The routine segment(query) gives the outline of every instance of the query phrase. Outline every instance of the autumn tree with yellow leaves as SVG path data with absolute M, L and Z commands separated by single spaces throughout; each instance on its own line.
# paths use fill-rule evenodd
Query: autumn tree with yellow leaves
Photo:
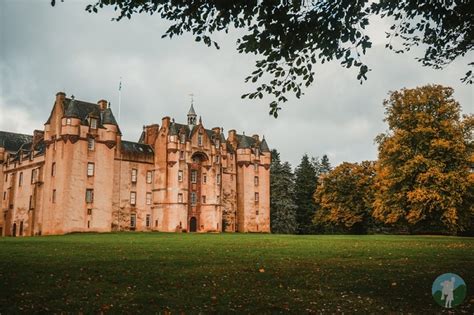
M 315 224 L 319 225 L 334 226 L 336 230 L 354 233 L 366 233 L 371 223 L 372 207 L 374 202 L 373 183 L 375 175 L 374 162 L 365 161 L 361 163 L 352 163 L 344 162 L 320 178 L 320 182 L 314 196 L 315 200 L 319 207 L 314 218 Z
M 473 134 L 474 118 L 473 114 L 462 117 L 460 104 L 453 97 L 453 89 L 439 85 L 429 85 L 421 87 L 392 92 L 384 104 L 389 131 L 375 138 L 379 145 L 379 160 L 376 167 L 375 186 L 375 196 L 373 217 L 389 225 L 407 225 L 411 231 L 458 233 L 472 228 L 474 213 L 474 176 L 471 169 L 474 164 L 473 149 Z

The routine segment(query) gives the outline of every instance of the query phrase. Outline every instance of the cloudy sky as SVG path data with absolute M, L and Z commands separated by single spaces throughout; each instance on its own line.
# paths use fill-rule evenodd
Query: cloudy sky
M 365 59 L 373 70 L 369 74 L 369 80 L 362 85 L 356 80 L 356 74 L 333 63 L 316 67 L 317 79 L 300 100 L 292 99 L 285 105 L 278 119 L 268 116 L 268 100 L 241 100 L 240 95 L 253 90 L 251 86 L 244 83 L 244 78 L 253 71 L 256 56 L 237 54 L 235 42 L 240 33 L 218 34 L 214 38 L 222 45 L 220 50 L 212 49 L 196 42 L 188 35 L 170 40 L 161 38 L 168 25 L 156 16 L 136 15 L 130 21 L 112 22 L 113 11 L 105 10 L 98 14 L 90 14 L 84 11 L 85 4 L 95 2 L 68 0 L 51 8 L 49 0 L 0 0 L 0 130 L 28 133 L 41 128 L 48 117 L 56 92 L 63 91 L 79 99 L 92 102 L 104 98 L 110 101 L 117 114 L 119 78 L 123 77 L 121 124 L 125 139 L 137 141 L 144 124 L 161 123 L 161 118 L 168 115 L 183 123 L 190 104 L 190 92 L 195 95 L 195 109 L 206 127 L 222 126 L 226 130 L 235 129 L 240 133 L 265 135 L 270 146 L 279 149 L 283 159 L 297 165 L 303 153 L 315 156 L 328 155 L 334 166 L 345 160 L 353 162 L 376 159 L 377 149 L 373 140 L 378 133 L 385 131 L 383 101 L 389 91 L 432 83 L 455 87 L 455 97 L 461 104 L 465 113 L 473 113 L 473 87 L 462 84 L 459 80 L 466 71 L 466 62 L 473 59 L 473 53 L 440 71 L 423 68 L 414 60 L 415 54 L 397 55 L 384 49 L 384 22 L 376 21 L 368 31 L 375 45 Z

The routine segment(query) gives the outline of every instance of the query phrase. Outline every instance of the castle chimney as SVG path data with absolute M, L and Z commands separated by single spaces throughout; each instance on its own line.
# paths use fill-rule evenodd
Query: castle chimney
M 219 135 L 221 132 L 221 128 L 217 127 L 213 127 L 215 128 L 212 128 L 212 131 L 217 134 Z
M 170 123 L 170 117 L 168 116 L 166 116 L 162 118 L 162 127 L 167 128 L 169 127 Z
M 232 141 L 236 138 L 236 130 L 234 129 L 230 130 L 228 132 L 228 137 L 229 141 L 233 142 Z
M 107 104 L 108 104 L 107 100 L 102 99 L 97 102 L 98 106 L 99 105 L 101 111 L 105 110 L 107 108 Z
M 67 95 L 63 92 L 57 92 L 56 95 L 56 102 L 63 102 L 66 96 Z
M 255 134 L 251 136 L 253 137 L 252 138 L 256 140 L 257 144 L 259 141 L 259 135 Z

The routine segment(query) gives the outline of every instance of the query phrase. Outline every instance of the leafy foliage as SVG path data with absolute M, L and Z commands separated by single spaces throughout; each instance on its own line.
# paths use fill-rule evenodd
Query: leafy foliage
M 316 188 L 318 179 L 315 166 L 306 153 L 302 158 L 300 163 L 295 171 L 295 202 L 297 206 L 297 215 L 296 217 L 298 225 L 298 233 L 303 234 L 308 234 L 314 232 L 314 226 L 312 220 L 316 210 L 316 204 L 313 198 L 313 195 Z
M 428 85 L 423 87 L 392 92 L 384 103 L 386 110 L 386 120 L 389 126 L 389 133 L 378 135 L 379 151 L 375 191 L 374 217 L 388 224 L 407 224 L 413 228 L 432 231 L 441 230 L 448 230 L 452 232 L 462 231 L 471 227 L 474 214 L 473 191 L 474 182 L 471 170 L 473 155 L 473 116 L 460 118 L 460 104 L 452 98 L 453 89 L 437 85 Z
M 344 162 L 328 173 L 320 178 L 320 182 L 314 195 L 315 200 L 319 207 L 314 219 L 315 223 L 322 225 L 326 224 L 333 225 L 346 231 L 357 233 L 367 232 L 367 229 L 371 220 L 372 210 L 372 206 L 374 199 L 373 186 L 373 182 L 375 175 L 374 162 L 365 161 L 359 164 Z
M 453 0 L 441 2 L 428 2 L 422 3 L 413 0 L 372 2 L 367 0 L 358 1 L 344 0 L 327 1 L 309 0 L 280 1 L 268 0 L 257 1 L 239 0 L 231 1 L 217 0 L 177 1 L 161 0 L 95 0 L 95 3 L 87 5 L 86 11 L 96 13 L 108 5 L 119 11 L 116 21 L 139 13 L 158 14 L 161 18 L 173 22 L 163 36 L 170 38 L 181 35 L 185 32 L 193 33 L 196 41 L 219 48 L 218 44 L 210 38 L 212 33 L 220 31 L 228 32 L 230 28 L 243 29 L 246 33 L 237 42 L 237 50 L 241 53 L 250 53 L 263 57 L 255 63 L 256 69 L 245 81 L 255 83 L 260 80 L 266 80 L 253 91 L 242 96 L 254 99 L 268 95 L 272 97 L 270 113 L 277 118 L 280 105 L 288 100 L 286 93 L 293 93 L 298 99 L 303 93 L 301 88 L 309 86 L 315 81 L 315 64 L 336 60 L 345 68 L 358 68 L 357 78 L 362 84 L 371 68 L 361 59 L 372 46 L 372 41 L 365 31 L 370 22 L 369 17 L 374 16 L 391 19 L 393 23 L 387 35 L 389 42 L 386 47 L 398 53 L 422 44 L 426 47 L 424 56 L 418 59 L 423 65 L 437 68 L 441 68 L 472 50 L 474 43 L 474 35 L 471 2 L 464 0 Z M 465 82 L 472 83 L 474 76 L 471 70 L 463 77 Z M 394 48 L 392 41 L 396 36 L 402 41 L 402 48 Z M 55 6 L 56 0 L 50 0 Z
M 280 155 L 275 148 L 272 152 L 272 159 L 270 171 L 270 201 L 271 229 L 272 233 L 289 234 L 295 233 L 297 229 L 296 216 L 296 210 L 297 206 L 294 202 L 294 175 L 292 171 L 291 166 L 288 162 L 281 163 Z

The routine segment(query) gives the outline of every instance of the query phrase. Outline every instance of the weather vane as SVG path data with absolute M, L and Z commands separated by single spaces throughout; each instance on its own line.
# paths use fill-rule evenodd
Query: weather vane
M 191 98 L 191 105 L 193 105 L 194 101 L 194 95 L 195 94 L 191 93 L 189 95 Z

